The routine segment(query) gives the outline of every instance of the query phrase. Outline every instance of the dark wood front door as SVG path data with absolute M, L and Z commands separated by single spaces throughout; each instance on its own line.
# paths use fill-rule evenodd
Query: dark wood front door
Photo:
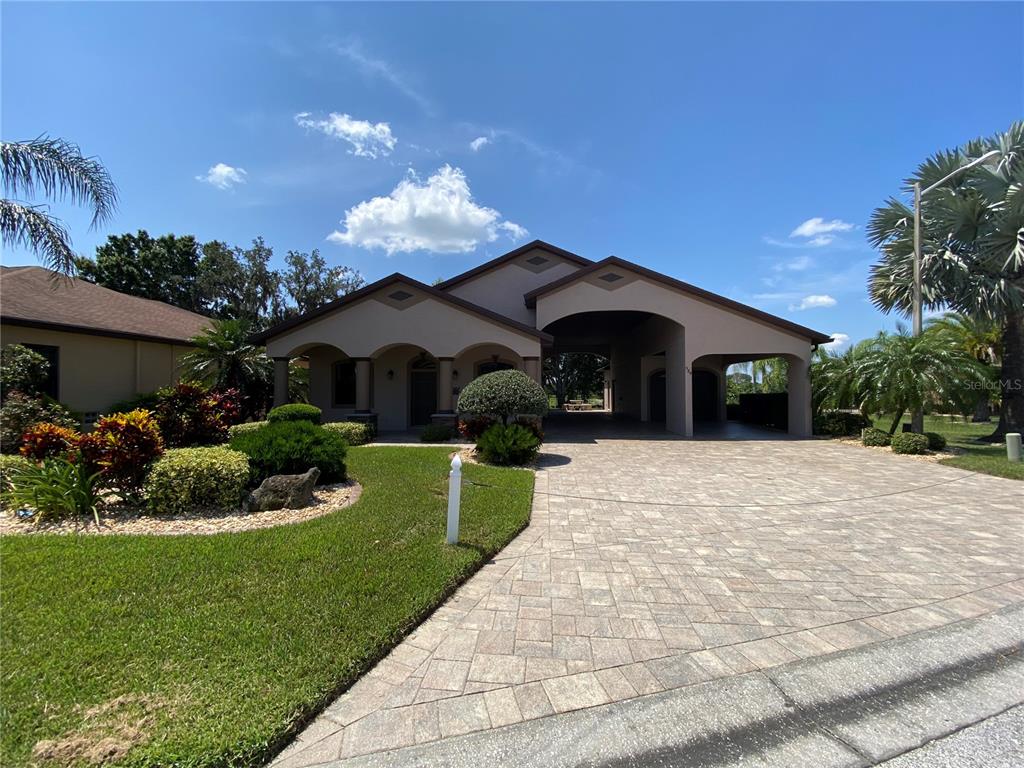
M 410 373 L 410 426 L 419 426 L 429 424 L 431 415 L 437 410 L 437 370 L 414 370 Z
M 649 421 L 659 423 L 665 423 L 666 419 L 666 376 L 664 370 L 652 373 L 649 378 Z

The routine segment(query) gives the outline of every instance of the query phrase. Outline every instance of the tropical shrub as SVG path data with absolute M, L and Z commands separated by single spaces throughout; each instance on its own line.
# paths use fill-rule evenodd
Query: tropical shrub
M 862 433 L 862 443 L 866 446 L 880 447 L 889 446 L 892 439 L 890 434 L 882 430 L 872 427 L 864 429 Z
M 267 415 L 267 421 L 271 422 L 292 421 L 306 421 L 315 424 L 320 424 L 322 412 L 319 407 L 304 403 L 290 403 L 272 408 Z
M 16 391 L 33 396 L 38 395 L 47 378 L 50 363 L 42 355 L 20 344 L 11 344 L 4 347 L 0 353 L 0 397 L 6 398 L 9 393 Z
M 467 384 L 461 391 L 458 402 L 459 413 L 481 416 L 489 415 L 497 417 L 507 424 L 514 416 L 534 416 L 543 417 L 548 412 L 548 398 L 542 386 L 521 371 L 515 370 L 501 370 L 480 376 Z
M 46 459 L 61 456 L 67 458 L 71 454 L 76 451 L 82 436 L 77 430 L 51 423 L 43 422 L 32 426 L 22 435 L 21 444 L 19 451 L 22 456 L 40 462 Z
M 214 393 L 201 384 L 190 382 L 159 390 L 155 414 L 160 431 L 167 446 L 182 447 L 219 444 L 227 440 L 227 428 L 238 421 L 240 414 L 237 392 L 230 390 Z
M 497 422 L 494 418 L 486 416 L 474 416 L 471 417 L 459 419 L 457 427 L 458 431 L 464 438 L 475 441 L 479 438 L 481 434 Z
M 928 440 L 928 449 L 932 451 L 942 451 L 947 446 L 947 440 L 942 434 L 934 432 L 925 432 L 924 434 Z
M 927 452 L 929 445 L 929 440 L 927 436 L 923 434 L 905 432 L 894 435 L 891 440 L 891 448 L 894 453 L 901 454 L 923 454 Z
M 82 462 L 75 462 L 62 457 L 47 459 L 40 464 L 29 464 L 10 475 L 10 488 L 5 494 L 5 503 L 18 508 L 32 508 L 40 519 L 50 519 L 89 514 L 99 523 L 99 506 L 102 500 L 99 482 L 99 473 L 93 472 Z
M 93 431 L 80 439 L 79 445 L 82 461 L 89 467 L 102 472 L 102 482 L 104 486 L 117 488 L 124 498 L 134 498 L 138 496 L 150 466 L 164 451 L 163 442 L 156 420 L 150 411 L 139 409 L 126 413 L 118 413 L 100 418 L 96 423 Z
M 233 425 L 228 428 L 228 436 L 229 440 L 239 434 L 260 429 L 267 425 L 268 421 L 252 421 Z
M 21 438 L 35 423 L 50 423 L 60 427 L 77 428 L 79 424 L 68 409 L 51 399 L 43 397 L 35 397 L 16 391 L 10 392 L 0 408 L 0 448 L 6 453 L 16 453 L 21 445 Z
M 363 445 L 373 440 L 374 432 L 372 425 L 364 422 L 330 422 L 322 425 L 324 429 L 337 433 L 343 436 L 348 445 L 352 446 Z
M 198 509 L 230 510 L 238 508 L 245 499 L 250 478 L 249 460 L 245 454 L 224 447 L 170 448 L 154 463 L 145 481 L 144 489 L 150 509 L 157 514 L 177 514 Z
M 30 467 L 33 463 L 28 459 L 18 454 L 0 454 L 0 503 L 5 502 L 6 493 L 10 490 L 12 477 L 21 471 Z
M 446 442 L 452 439 L 456 434 L 454 429 L 449 424 L 430 424 L 425 426 L 420 435 L 421 442 L 430 443 L 437 443 Z
M 488 463 L 504 465 L 521 465 L 530 462 L 536 455 L 540 445 L 540 440 L 528 429 L 518 424 L 495 424 L 485 431 L 478 440 L 476 447 L 482 459 Z
M 529 430 L 542 443 L 544 439 L 544 433 L 542 425 L 542 419 L 538 417 L 524 417 L 516 419 L 514 423 L 519 425 Z
M 282 474 L 300 474 L 315 466 L 320 469 L 320 482 L 336 482 L 344 480 L 346 471 L 344 460 L 348 445 L 341 433 L 304 421 L 270 423 L 261 429 L 236 435 L 230 442 L 230 448 L 248 455 L 253 472 L 253 479 L 258 482 L 270 476 Z
M 159 391 L 140 394 L 128 399 L 116 402 L 107 409 L 106 413 L 125 413 L 139 409 L 143 409 L 155 412 L 160 399 L 160 395 Z
M 863 429 L 872 426 L 872 422 L 861 413 L 844 411 L 825 411 L 815 416 L 813 426 L 814 434 L 827 435 L 837 437 L 859 435 Z

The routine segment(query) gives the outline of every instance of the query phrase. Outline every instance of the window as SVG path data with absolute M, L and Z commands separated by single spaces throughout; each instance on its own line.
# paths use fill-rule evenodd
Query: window
M 512 364 L 506 362 L 496 361 L 488 361 L 484 362 L 478 363 L 476 367 L 477 371 L 476 375 L 478 376 L 501 370 L 507 370 L 515 368 Z
M 336 361 L 333 366 L 333 406 L 338 407 L 354 407 L 356 402 L 356 365 L 353 360 Z
M 46 380 L 44 381 L 41 389 L 42 393 L 56 400 L 59 400 L 59 347 L 47 345 L 29 344 L 24 344 L 25 347 L 43 356 L 49 362 Z

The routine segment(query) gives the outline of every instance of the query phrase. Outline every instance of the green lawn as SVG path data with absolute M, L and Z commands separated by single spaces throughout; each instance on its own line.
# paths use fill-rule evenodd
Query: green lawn
M 362 498 L 352 507 L 303 524 L 237 534 L 177 537 L 9 536 L 0 541 L 2 564 L 2 625 L 0 629 L 0 765 L 27 765 L 36 742 L 82 735 L 92 745 L 105 735 L 124 743 L 140 742 L 117 761 L 117 765 L 235 766 L 259 764 L 283 745 L 294 731 L 379 658 L 487 558 L 506 544 L 528 521 L 533 485 L 532 472 L 466 464 L 460 546 L 444 545 L 448 448 L 364 447 L 349 451 L 349 473 L 365 486 Z M 136 740 L 128 726 L 137 724 L 143 737 Z
M 995 429 L 997 422 L 983 423 L 964 422 L 962 418 L 953 419 L 949 417 L 935 416 L 925 416 L 925 430 L 937 432 L 945 436 L 949 446 L 964 451 L 963 455 L 941 460 L 941 464 L 972 471 L 1020 480 L 1024 480 L 1024 462 L 1011 463 L 1007 460 L 1005 442 L 993 444 L 975 442 L 980 438 L 991 434 Z M 893 418 L 878 417 L 876 424 L 887 428 Z M 909 417 L 903 420 L 909 423 Z

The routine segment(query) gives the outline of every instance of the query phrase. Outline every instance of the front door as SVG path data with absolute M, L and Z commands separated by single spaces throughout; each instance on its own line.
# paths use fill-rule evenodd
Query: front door
M 411 370 L 410 375 L 410 426 L 420 426 L 429 424 L 431 415 L 437 410 L 437 370 Z
M 666 375 L 664 369 L 651 374 L 649 378 L 649 421 L 657 423 L 665 423 L 666 419 Z

